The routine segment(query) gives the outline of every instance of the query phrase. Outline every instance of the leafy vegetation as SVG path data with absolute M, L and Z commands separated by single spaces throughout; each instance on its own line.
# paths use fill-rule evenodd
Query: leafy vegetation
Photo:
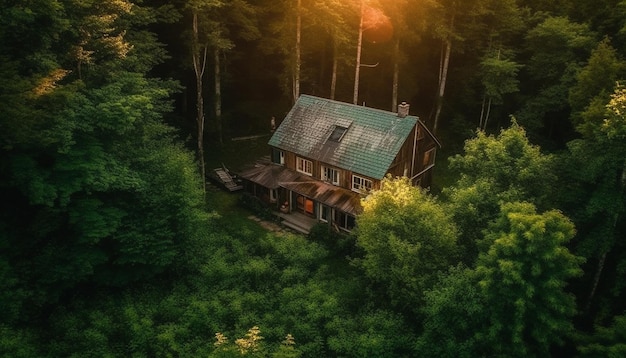
M 0 247 L 0 357 L 330 357 L 623 356 L 625 331 L 626 226 L 626 89 L 626 3 L 621 0 L 418 1 L 260 0 L 216 1 L 36 0 L 6 2 L 0 9 Z M 266 230 L 247 216 L 271 216 L 253 201 L 203 185 L 202 171 L 224 166 L 234 170 L 267 153 L 271 117 L 279 124 L 298 93 L 308 93 L 389 110 L 404 99 L 445 145 L 438 158 L 432 191 L 411 188 L 406 178 L 389 178 L 363 202 L 364 210 L 352 235 L 340 235 L 320 224 L 308 237 Z M 360 32 L 360 72 L 355 79 L 355 60 Z

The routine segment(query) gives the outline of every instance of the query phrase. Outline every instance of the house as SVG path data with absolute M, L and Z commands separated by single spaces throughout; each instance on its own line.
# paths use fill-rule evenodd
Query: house
M 441 144 L 417 117 L 409 115 L 409 105 L 404 103 L 399 106 L 397 113 L 355 105 L 307 95 L 301 95 L 268 142 L 271 149 L 270 158 L 240 172 L 246 190 L 283 213 L 285 217 L 295 214 L 312 222 L 318 221 L 325 222 L 340 230 L 349 231 L 355 226 L 355 217 L 361 210 L 360 199 L 370 190 L 379 189 L 381 180 L 387 175 L 409 177 L 414 185 L 429 187 L 437 149 Z

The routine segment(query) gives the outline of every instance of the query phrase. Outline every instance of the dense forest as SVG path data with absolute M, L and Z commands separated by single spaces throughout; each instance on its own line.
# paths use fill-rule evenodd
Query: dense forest
M 0 280 L 0 357 L 611 357 L 626 356 L 626 241 L 626 145 L 626 49 L 626 0 L 3 0 L 0 9 Z M 224 193 L 205 185 L 205 166 L 224 161 L 225 152 L 243 161 L 250 155 L 263 155 L 271 117 L 281 120 L 301 93 L 389 110 L 404 100 L 443 142 L 430 191 L 410 186 L 407 178 L 388 178 L 363 200 L 363 210 L 351 235 L 338 234 L 320 225 L 308 237 L 282 232 L 268 232 L 247 216 L 263 210 L 241 196 Z M 251 142 L 232 143 L 230 138 L 266 134 L 254 148 L 245 149 Z

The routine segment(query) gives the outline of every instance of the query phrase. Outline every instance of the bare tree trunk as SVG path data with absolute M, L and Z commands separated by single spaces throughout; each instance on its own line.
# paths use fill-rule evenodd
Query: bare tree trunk
M 397 112 L 398 96 L 399 69 L 400 46 L 400 42 L 399 38 L 395 40 L 394 53 L 394 69 L 393 76 L 392 93 L 392 97 L 391 110 L 393 113 Z
M 214 56 L 215 96 L 214 100 L 215 110 L 216 123 L 219 140 L 220 145 L 224 144 L 223 143 L 223 136 L 222 113 L 221 108 L 222 104 L 221 95 L 221 82 L 220 55 L 220 51 L 216 46 L 214 49 Z
M 479 125 L 478 127 L 481 131 L 483 126 L 483 121 L 485 109 L 486 101 L 486 94 L 484 94 L 483 97 L 481 107 L 481 111 L 479 121 Z
M 488 100 L 487 108 L 487 112 L 484 119 L 482 131 L 486 131 L 486 128 L 488 120 L 490 116 L 490 111 L 492 102 L 492 98 L 490 97 Z
M 586 310 L 588 310 L 595 295 L 605 263 L 606 257 L 608 253 L 609 252 L 605 251 L 601 255 L 598 262 L 598 266 L 597 269 L 589 296 L 588 301 L 586 306 Z
M 606 257 L 608 255 L 609 249 L 606 249 L 601 255 L 598 262 L 598 267 L 594 279 L 591 291 L 588 300 L 586 307 L 587 311 L 588 310 L 595 295 L 605 263 Z M 626 160 L 622 164 L 622 171 L 619 185 L 619 189 L 620 197 L 623 197 L 624 191 L 626 188 Z M 614 235 L 619 219 L 619 214 L 617 211 L 614 215 L 612 227 L 612 232 Z
M 439 119 L 441 113 L 443 102 L 447 77 L 451 48 L 451 40 L 447 39 L 445 42 L 445 51 L 442 64 L 439 84 L 435 115 L 433 129 L 433 133 L 436 133 Z
M 300 94 L 300 82 L 301 52 L 301 0 L 298 0 L 297 4 L 296 27 L 296 37 L 295 60 L 293 92 L 293 103 L 297 100 Z
M 444 41 L 445 47 L 445 51 L 442 57 L 442 61 L 440 65 L 439 84 L 435 115 L 433 129 L 433 133 L 436 133 L 439 119 L 443 103 L 443 99 L 444 95 L 451 52 L 452 42 L 451 35 L 448 35 Z M 450 24 L 450 33 L 454 32 L 454 23 L 455 17 L 453 13 Z
M 203 185 L 203 191 L 206 192 L 206 176 L 203 142 L 205 115 L 204 117 L 203 89 L 203 77 L 206 63 L 207 49 L 207 45 L 204 46 L 203 56 L 201 59 L 201 46 L 199 42 L 198 23 L 198 16 L 197 11 L 194 10 L 192 23 L 193 33 L 192 56 L 194 72 L 196 77 L 197 111 L 197 116 L 196 118 L 198 130 L 197 135 L 198 157 Z
M 361 15 L 360 20 L 358 37 L 357 46 L 357 51 L 355 71 L 354 89 L 353 104 L 357 104 L 358 102 L 359 82 L 361 62 L 362 39 L 363 37 L 363 20 L 364 4 L 364 0 L 361 0 Z
M 333 60 L 332 73 L 331 82 L 330 95 L 330 99 L 333 100 L 335 99 L 335 92 L 336 88 L 337 72 L 338 61 L 337 54 L 337 47 L 338 47 L 336 42 L 333 38 Z

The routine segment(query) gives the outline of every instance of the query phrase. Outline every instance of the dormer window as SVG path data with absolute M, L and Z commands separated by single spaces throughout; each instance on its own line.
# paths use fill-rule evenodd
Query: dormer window
M 328 139 L 335 142 L 340 142 L 343 137 L 347 131 L 348 129 L 347 127 L 339 126 L 336 125 Z

